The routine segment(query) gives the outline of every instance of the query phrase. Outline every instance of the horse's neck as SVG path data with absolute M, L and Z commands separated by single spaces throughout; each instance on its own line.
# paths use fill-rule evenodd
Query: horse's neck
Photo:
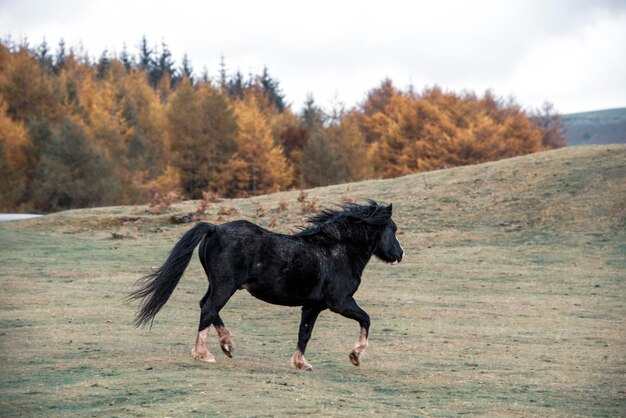
M 378 244 L 378 240 L 374 239 L 376 237 L 362 237 L 366 239 L 358 240 L 346 240 L 345 245 L 353 261 L 357 261 L 356 267 L 358 268 L 359 277 L 373 255 L 375 249 Z

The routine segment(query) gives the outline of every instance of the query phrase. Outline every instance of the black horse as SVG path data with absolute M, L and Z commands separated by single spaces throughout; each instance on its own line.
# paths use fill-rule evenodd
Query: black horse
M 135 321 L 137 327 L 151 322 L 173 292 L 189 262 L 195 247 L 200 243 L 199 257 L 209 281 L 208 291 L 200 302 L 201 312 L 197 339 L 192 352 L 192 358 L 209 362 L 216 361 L 206 345 L 209 326 L 214 325 L 217 331 L 221 348 L 228 357 L 232 357 L 234 347 L 231 335 L 218 314 L 237 289 L 245 289 L 257 298 L 270 303 L 287 306 L 303 306 L 296 350 L 292 358 L 292 366 L 299 370 L 312 370 L 312 366 L 303 357 L 316 320 L 321 311 L 327 309 L 359 322 L 361 329 L 359 340 L 349 355 L 351 362 L 358 367 L 366 347 L 370 322 L 368 314 L 359 307 L 353 297 L 360 284 L 362 272 L 373 254 L 389 264 L 396 264 L 402 260 L 404 252 L 396 237 L 397 228 L 392 218 L 392 205 L 385 206 L 370 200 L 366 205 L 350 204 L 342 206 L 337 210 L 326 209 L 309 218 L 310 225 L 294 235 L 276 234 L 247 221 L 236 221 L 218 225 L 200 222 L 187 232 L 172 250 L 166 262 L 155 272 L 142 278 L 142 287 L 131 293 L 129 298 L 143 299 Z

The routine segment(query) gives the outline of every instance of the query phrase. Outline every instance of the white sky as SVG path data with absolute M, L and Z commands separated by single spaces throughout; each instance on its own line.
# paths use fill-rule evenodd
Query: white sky
M 0 0 L 0 37 L 25 38 L 37 45 L 45 38 L 54 49 L 62 37 L 68 46 L 82 44 L 89 54 L 98 57 L 104 49 L 119 52 L 126 41 L 129 51 L 136 54 L 136 47 L 144 33 L 151 45 L 167 42 L 178 64 L 184 53 L 188 53 L 197 76 L 205 65 L 212 77 L 218 74 L 220 57 L 223 53 L 229 71 L 261 73 L 264 64 L 280 83 L 287 100 L 297 112 L 308 93 L 312 93 L 319 104 L 328 108 L 337 100 L 350 107 L 363 100 L 367 91 L 378 85 L 383 78 L 390 77 L 398 87 L 404 88 L 411 84 L 418 89 L 436 84 L 448 90 L 472 90 L 481 94 L 490 87 L 499 96 L 512 96 L 525 108 L 538 107 L 545 100 L 551 101 L 559 112 L 566 113 L 626 106 L 626 1 L 572 0 L 419 1 L 319 0 L 312 2 L 263 0 L 228 1 L 58 0 Z

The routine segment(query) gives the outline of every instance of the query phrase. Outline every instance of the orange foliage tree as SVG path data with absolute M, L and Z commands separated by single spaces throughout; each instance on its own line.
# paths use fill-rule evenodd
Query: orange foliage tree
M 264 67 L 262 74 L 246 78 L 239 71 L 229 77 L 223 64 L 217 87 L 206 74 L 195 80 L 189 59 L 177 70 L 169 50 L 164 42 L 160 51 L 148 48 L 145 37 L 135 58 L 124 49 L 119 58 L 104 51 L 96 62 L 85 54 L 78 55 L 61 42 L 54 58 L 45 43 L 35 48 L 0 40 L 0 178 L 0 210 L 48 211 L 95 205 L 146 203 L 152 192 L 175 192 L 187 198 L 201 198 L 203 192 L 212 192 L 226 197 L 251 196 L 295 187 L 302 188 L 380 177 L 392 177 L 423 171 L 495 160 L 565 145 L 561 120 L 550 104 L 530 114 L 511 101 L 504 101 L 488 91 L 481 98 L 471 93 L 452 93 L 433 86 L 420 93 L 396 88 L 388 78 L 367 93 L 365 101 L 353 109 L 335 108 L 330 116 L 309 97 L 303 111 L 296 115 L 288 105 L 278 83 Z
M 226 196 L 247 196 L 275 192 L 288 187 L 293 182 L 293 172 L 284 155 L 282 147 L 274 141 L 270 123 L 264 111 L 255 94 L 246 94 L 242 100 L 235 101 L 234 105 L 239 131 L 236 139 L 237 149 L 233 157 L 229 162 L 228 170 L 222 174 L 222 182 Z

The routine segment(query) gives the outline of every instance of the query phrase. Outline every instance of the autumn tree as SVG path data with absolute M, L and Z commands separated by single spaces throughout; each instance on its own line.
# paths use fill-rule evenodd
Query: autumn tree
M 265 67 L 260 74 L 227 73 L 223 58 L 216 87 L 211 83 L 206 68 L 196 81 L 187 55 L 178 69 L 165 42 L 159 48 L 150 48 L 144 36 L 135 59 L 124 48 L 119 56 L 103 51 L 96 60 L 81 49 L 67 48 L 61 40 L 54 55 L 45 41 L 35 47 L 7 40 L 0 42 L 0 175 L 4 181 L 0 187 L 3 208 L 49 211 L 84 205 L 141 203 L 147 200 L 151 189 L 167 192 L 174 189 L 189 198 L 200 198 L 202 191 L 212 191 L 229 197 L 255 195 L 293 187 L 319 186 L 374 177 L 393 177 L 415 172 L 483 162 L 564 146 L 562 122 L 550 104 L 530 115 L 512 100 L 505 100 L 488 91 L 481 96 L 470 92 L 454 93 L 435 86 L 418 93 L 413 88 L 399 89 L 387 78 L 367 93 L 365 100 L 353 110 L 336 105 L 329 113 L 308 98 L 301 113 L 294 114 L 276 80 Z
M 120 101 L 123 116 L 129 127 L 127 142 L 126 158 L 130 167 L 134 169 L 138 188 L 164 174 L 169 161 L 169 123 L 166 112 L 166 107 L 160 101 L 156 93 L 149 85 L 146 74 L 142 72 L 133 72 L 124 78 L 116 93 Z
M 292 171 L 284 155 L 282 147 L 274 142 L 270 124 L 259 103 L 257 98 L 253 93 L 234 103 L 239 131 L 236 139 L 237 147 L 236 151 L 229 163 L 228 170 L 223 173 L 224 195 L 229 196 L 248 196 L 279 191 L 289 186 L 293 182 Z
M 482 99 L 470 93 L 461 95 L 442 91 L 437 87 L 425 90 L 421 95 L 396 91 L 378 103 L 385 103 L 382 110 L 363 112 L 359 118 L 361 128 L 373 142 L 369 152 L 370 160 L 376 173 L 384 177 L 393 177 L 414 172 L 472 164 L 520 155 L 541 150 L 541 131 L 532 125 L 527 115 L 514 103 L 506 104 L 488 91 Z M 369 109 L 380 109 L 380 106 L 366 103 Z
M 225 164 L 231 159 L 236 146 L 235 138 L 237 131 L 237 126 L 232 109 L 219 91 L 209 85 L 204 85 L 198 90 L 194 89 L 189 79 L 184 77 L 169 106 L 168 115 L 170 126 L 171 147 L 173 164 L 179 171 L 183 189 L 189 198 L 201 198 L 203 191 L 209 189 L 224 189 L 223 182 L 223 176 L 219 175 L 225 168 Z
M 9 59 L 2 64 L 2 72 L 0 76 L 0 93 L 4 98 L 7 105 L 7 112 L 13 119 L 24 121 L 43 118 L 52 111 L 54 100 L 52 89 L 40 66 L 27 49 L 21 49 L 8 57 L 5 46 L 0 46 L 5 51 L 1 54 Z
M 293 169 L 294 185 L 301 188 L 306 186 L 303 175 L 301 170 L 303 161 L 303 152 L 309 140 L 309 133 L 299 117 L 289 111 L 283 113 L 277 118 L 275 118 L 275 134 L 278 139 L 277 141 L 282 147 L 286 157 L 290 165 Z
M 339 183 L 357 181 L 367 179 L 373 175 L 373 168 L 368 162 L 368 146 L 360 130 L 354 113 L 343 115 L 337 122 L 330 125 L 327 130 L 327 137 L 335 153 L 338 176 L 336 181 Z

